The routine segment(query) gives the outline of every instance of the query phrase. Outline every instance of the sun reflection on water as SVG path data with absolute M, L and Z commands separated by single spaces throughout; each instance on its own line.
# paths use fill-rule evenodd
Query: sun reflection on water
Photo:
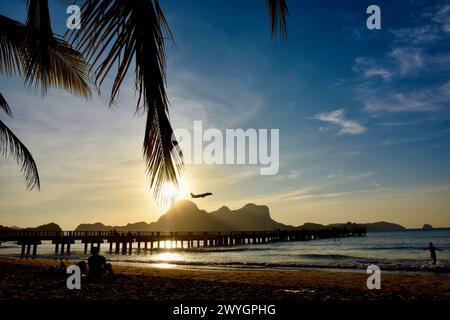
M 152 267 L 163 269 L 169 269 L 176 268 L 176 265 L 168 263 L 155 263 L 157 264 L 152 264 Z
M 152 258 L 153 261 L 168 262 L 179 261 L 183 260 L 183 258 L 181 254 L 170 252 L 166 252 L 162 253 L 159 253 L 157 254 L 153 257 Z

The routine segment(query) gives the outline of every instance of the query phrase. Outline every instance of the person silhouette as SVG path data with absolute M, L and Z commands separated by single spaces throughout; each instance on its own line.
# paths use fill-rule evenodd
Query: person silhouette
M 93 281 L 96 281 L 100 279 L 106 271 L 107 265 L 105 257 L 99 255 L 99 248 L 97 247 L 93 247 L 91 251 L 91 255 L 88 259 L 88 263 L 89 269 L 88 274 L 88 278 Z
M 442 250 L 434 246 L 432 242 L 430 242 L 428 247 L 425 247 L 424 250 L 429 250 L 432 260 L 432 264 L 435 265 L 437 261 L 436 250 L 438 251 L 442 251 Z

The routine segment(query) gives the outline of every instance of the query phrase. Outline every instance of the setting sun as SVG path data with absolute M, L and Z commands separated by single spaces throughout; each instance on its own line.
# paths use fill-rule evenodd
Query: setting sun
M 179 181 L 178 189 L 175 184 L 171 183 L 166 183 L 162 188 L 162 194 L 165 200 L 170 203 L 186 197 L 188 196 L 188 190 L 186 182 L 182 177 Z

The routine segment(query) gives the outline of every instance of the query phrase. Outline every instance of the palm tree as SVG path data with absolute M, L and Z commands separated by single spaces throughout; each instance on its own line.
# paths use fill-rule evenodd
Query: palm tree
M 112 70 L 114 65 L 118 63 L 118 67 L 114 73 L 114 81 L 111 89 L 110 104 L 113 102 L 125 77 L 134 60 L 135 89 L 138 97 L 135 111 L 143 110 L 147 115 L 143 147 L 143 151 L 148 174 L 150 178 L 150 186 L 157 200 L 165 200 L 160 190 L 166 183 L 172 183 L 178 187 L 178 179 L 182 163 L 182 155 L 178 148 L 168 116 L 168 98 L 166 92 L 166 63 L 165 40 L 173 40 L 171 31 L 160 6 L 159 0 L 100 0 L 85 2 L 81 9 L 82 28 L 66 34 L 68 41 L 87 58 L 95 75 L 97 85 L 101 86 L 106 77 Z M 279 34 L 285 39 L 287 35 L 287 24 L 288 8 L 285 0 L 266 0 L 272 28 L 272 38 Z
M 56 37 L 52 32 L 47 0 L 27 0 L 27 19 L 25 25 L 0 14 L 0 74 L 8 76 L 19 75 L 24 77 L 26 86 L 34 87 L 37 92 L 39 88 L 43 96 L 49 87 L 63 88 L 74 94 L 87 98 L 91 97 L 90 83 L 87 64 L 80 53 L 73 49 L 63 40 Z M 6 159 L 11 155 L 21 167 L 21 172 L 25 175 L 27 189 L 40 189 L 40 180 L 36 164 L 30 152 L 14 133 L 0 119 L 0 152 Z M 8 117 L 12 117 L 12 111 L 4 97 L 0 92 L 0 109 L 4 111 Z
M 158 0 L 86 0 L 81 9 L 82 28 L 66 33 L 65 39 L 76 49 L 71 49 L 64 41 L 55 38 L 51 30 L 47 0 L 28 0 L 28 18 L 25 26 L 0 15 L 0 43 L 3 47 L 0 51 L 0 72 L 6 74 L 20 72 L 23 68 L 26 84 L 41 84 L 43 94 L 49 86 L 61 87 L 81 96 L 89 96 L 88 78 L 85 72 L 86 63 L 81 59 L 83 55 L 91 65 L 90 71 L 94 72 L 96 85 L 100 87 L 114 65 L 118 65 L 111 90 L 110 105 L 114 102 L 124 79 L 134 61 L 135 89 L 138 96 L 136 110 L 143 110 L 147 115 L 143 147 L 143 151 L 151 188 L 157 201 L 164 201 L 161 189 L 167 182 L 178 186 L 178 179 L 182 165 L 182 155 L 178 148 L 168 116 L 168 101 L 165 76 L 166 66 L 165 41 L 174 39 Z M 288 8 L 285 0 L 267 0 L 267 6 L 271 23 L 272 37 L 280 35 L 284 40 L 287 36 L 287 24 Z M 39 186 L 39 180 L 31 154 L 27 158 L 21 157 L 17 150 L 26 150 L 22 144 L 14 143 L 22 147 L 9 150 L 25 167 L 35 169 L 25 171 L 25 176 Z M 0 141 L 6 141 L 1 150 L 5 151 L 11 144 L 10 140 L 0 135 Z M 3 110 L 10 110 L 6 103 Z

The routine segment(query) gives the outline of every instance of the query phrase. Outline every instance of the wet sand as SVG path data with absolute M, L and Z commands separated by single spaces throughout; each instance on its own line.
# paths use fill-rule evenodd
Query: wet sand
M 306 270 L 291 271 L 285 270 L 261 270 L 245 269 L 241 270 L 168 268 L 158 268 L 136 265 L 113 264 L 115 275 L 114 279 L 105 280 L 99 283 L 90 283 L 83 277 L 81 290 L 68 290 L 66 286 L 67 275 L 52 275 L 46 272 L 49 266 L 57 266 L 60 261 L 52 260 L 10 259 L 0 258 L 0 300 L 19 301 L 28 300 L 75 300 L 79 301 L 110 300 L 253 300 L 330 301 L 355 300 L 359 301 L 376 300 L 382 301 L 403 300 L 436 300 L 445 301 L 450 299 L 450 274 L 391 272 L 381 273 L 381 290 L 368 290 L 366 286 L 367 275 L 364 271 Z M 72 263 L 67 261 L 67 266 Z

